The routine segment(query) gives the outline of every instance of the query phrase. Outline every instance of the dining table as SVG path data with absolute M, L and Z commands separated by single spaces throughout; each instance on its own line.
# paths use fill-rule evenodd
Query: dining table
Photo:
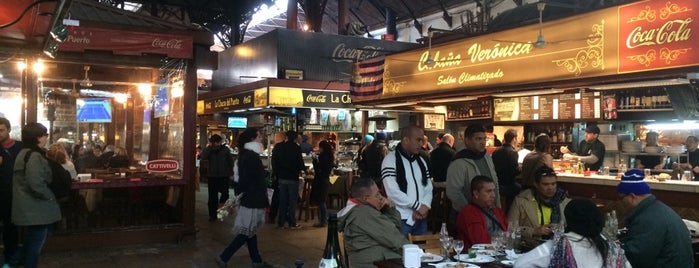
M 500 261 L 506 260 L 505 256 L 501 257 L 495 258 L 495 261 L 491 262 L 483 263 L 475 263 L 470 266 L 462 266 L 465 268 L 473 267 L 490 268 L 507 268 L 513 266 L 504 264 Z M 393 259 L 382 260 L 374 262 L 374 265 L 379 268 L 403 268 L 403 262 L 402 258 L 397 258 Z M 444 265 L 447 263 L 457 263 L 455 259 L 451 259 L 453 260 L 438 262 L 422 262 L 420 267 L 423 268 L 448 267 L 452 267 Z M 462 262 L 463 264 L 467 264 L 467 262 Z M 454 267 L 460 267 L 459 265 Z

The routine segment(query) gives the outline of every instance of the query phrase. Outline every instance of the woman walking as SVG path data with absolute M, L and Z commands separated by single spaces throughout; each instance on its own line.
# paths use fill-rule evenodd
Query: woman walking
M 242 193 L 240 204 L 235 221 L 233 230 L 236 235 L 233 240 L 215 260 L 219 267 L 227 267 L 227 263 L 235 253 L 239 249 L 245 244 L 247 244 L 248 251 L 254 267 L 273 267 L 262 261 L 258 248 L 257 237 L 257 232 L 260 226 L 264 223 L 265 217 L 265 210 L 269 205 L 267 198 L 266 175 L 266 171 L 260 159 L 260 155 L 263 150 L 261 142 L 262 138 L 257 129 L 253 128 L 247 128 L 240 135 L 238 139 L 238 146 L 239 150 L 237 166 L 242 167 L 233 172 L 238 172 L 239 188 Z
M 319 211 L 319 223 L 312 225 L 315 227 L 324 227 L 327 223 L 327 214 L 326 199 L 330 186 L 329 177 L 335 165 L 335 154 L 331 144 L 327 141 L 321 141 L 319 144 L 319 148 L 320 152 L 318 157 L 313 161 L 315 176 L 312 185 L 310 199 L 318 205 Z
M 23 229 L 21 240 L 23 244 L 22 252 L 24 268 L 33 268 L 37 267 L 40 253 L 45 242 L 50 225 L 62 219 L 59 205 L 53 193 L 48 186 L 52 179 L 52 172 L 43 149 L 48 139 L 48 133 L 46 127 L 38 123 L 29 123 L 20 130 L 24 147 L 17 156 L 14 169 L 12 211 L 12 220 L 15 224 Z

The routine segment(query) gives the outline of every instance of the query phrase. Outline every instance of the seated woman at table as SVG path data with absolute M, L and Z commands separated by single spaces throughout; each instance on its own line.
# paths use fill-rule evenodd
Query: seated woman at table
M 569 202 L 565 209 L 564 213 L 567 220 L 567 225 L 564 233 L 554 239 L 550 240 L 519 257 L 513 267 L 612 267 L 616 268 L 623 267 L 631 267 L 627 260 L 619 244 L 606 238 L 601 235 L 604 223 L 600 212 L 593 201 L 586 199 L 576 199 Z
M 406 237 L 400 233 L 401 221 L 400 214 L 390 200 L 382 195 L 372 179 L 361 178 L 354 181 L 351 188 L 352 198 L 349 199 L 345 208 L 338 212 L 338 231 L 343 232 L 346 253 L 349 258 L 350 263 L 349 267 L 373 267 L 374 261 L 402 258 L 402 246 L 409 243 Z
M 464 242 L 464 248 L 470 248 L 473 244 L 486 243 L 491 243 L 491 238 L 498 233 L 507 231 L 508 227 L 507 219 L 505 218 L 505 214 L 500 208 L 495 206 L 495 196 L 496 186 L 494 181 L 490 177 L 480 175 L 475 177 L 471 181 L 471 199 L 468 205 L 463 208 L 458 215 L 456 222 L 457 233 Z
M 557 176 L 553 169 L 547 166 L 540 166 L 534 173 L 534 187 L 526 190 L 517 195 L 508 212 L 508 223 L 515 225 L 520 226 L 522 230 L 522 237 L 526 239 L 547 237 L 551 235 L 551 230 L 552 224 L 557 225 L 565 225 L 565 218 L 562 212 L 570 200 L 567 196 L 567 192 L 557 187 Z
M 317 158 L 313 158 L 313 165 L 315 174 L 311 190 L 310 197 L 313 202 L 317 204 L 319 212 L 319 223 L 312 225 L 315 227 L 324 227 L 327 223 L 327 214 L 326 199 L 330 185 L 329 177 L 335 165 L 335 154 L 333 149 L 329 142 L 325 141 L 321 141 L 319 144 L 319 148 L 320 152 Z

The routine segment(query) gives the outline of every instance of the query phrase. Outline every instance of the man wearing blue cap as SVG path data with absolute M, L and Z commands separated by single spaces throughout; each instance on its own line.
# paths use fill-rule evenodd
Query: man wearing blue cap
M 624 222 L 628 232 L 622 240 L 622 246 L 629 261 L 634 268 L 653 267 L 694 267 L 694 256 L 689 231 L 678 214 L 651 194 L 650 186 L 643 181 L 644 173 L 638 169 L 632 169 L 623 174 L 621 181 L 617 187 L 621 203 L 629 210 Z

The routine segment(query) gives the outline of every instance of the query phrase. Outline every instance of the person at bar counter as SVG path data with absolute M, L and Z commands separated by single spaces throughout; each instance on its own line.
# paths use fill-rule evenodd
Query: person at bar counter
M 470 248 L 473 244 L 486 243 L 491 243 L 491 238 L 495 236 L 498 232 L 504 232 L 508 230 L 508 224 L 504 211 L 498 207 L 494 206 L 495 202 L 495 192 L 496 186 L 494 181 L 486 176 L 478 175 L 471 180 L 471 198 L 469 204 L 462 209 L 458 215 L 456 223 L 457 233 L 460 239 L 464 241 L 464 248 Z
M 622 238 L 622 246 L 629 261 L 634 268 L 655 267 L 694 267 L 694 254 L 689 232 L 681 217 L 672 209 L 652 195 L 649 185 L 644 180 L 644 172 L 638 169 L 631 169 L 624 173 L 617 188 L 621 204 L 629 210 L 624 221 L 624 225 L 628 230 L 627 234 Z
M 217 215 L 216 211 L 220 205 L 226 202 L 229 198 L 228 181 L 233 169 L 233 159 L 229 149 L 225 146 L 221 144 L 223 140 L 221 136 L 217 134 L 213 134 L 209 139 L 210 143 L 201 153 L 201 160 L 207 163 L 206 170 L 206 174 L 208 182 L 208 207 L 209 221 L 213 222 L 217 220 Z
M 386 133 L 378 132 L 374 141 L 364 150 L 362 159 L 364 168 L 360 170 L 360 176 L 364 178 L 369 178 L 373 179 L 376 183 L 378 187 L 383 188 L 383 184 L 381 178 L 381 166 L 384 159 L 388 152 L 388 148 L 386 142 Z
M 598 171 L 602 165 L 605 153 L 605 145 L 600 141 L 598 139 L 600 132 L 599 126 L 593 125 L 588 125 L 585 130 L 585 136 L 584 140 L 580 142 L 575 153 L 573 153 L 565 146 L 561 146 L 560 152 L 564 154 L 563 158 L 567 160 L 577 160 L 582 161 L 585 165 L 585 170 Z
M 23 229 L 20 239 L 23 243 L 20 254 L 25 268 L 31 268 L 38 267 L 39 256 L 46 241 L 50 227 L 62 218 L 59 205 L 52 191 L 48 186 L 52 179 L 52 171 L 43 149 L 48 140 L 48 133 L 46 127 L 38 123 L 29 122 L 22 129 L 23 148 L 17 156 L 14 167 L 12 206 L 12 222 Z
M 401 231 L 404 235 L 410 234 L 417 235 L 423 235 L 427 233 L 427 217 L 431 206 L 433 195 L 433 187 L 430 176 L 428 163 L 420 153 L 423 142 L 424 132 L 422 128 L 414 125 L 405 127 L 401 129 L 401 141 L 397 146 L 395 152 L 386 155 L 382 164 L 382 169 L 381 173 L 385 191 L 388 198 L 393 202 L 400 213 L 402 222 Z
M 687 150 L 688 157 L 686 156 L 681 156 L 679 160 L 680 160 L 679 164 L 682 169 L 686 170 L 690 170 L 693 172 L 695 181 L 699 181 L 699 149 L 698 151 L 699 138 L 692 136 L 688 136 L 685 142 L 685 146 Z
M 553 158 L 550 152 L 551 139 L 546 133 L 541 133 L 535 137 L 534 151 L 529 153 L 524 157 L 521 170 L 519 177 L 525 188 L 531 188 L 535 186 L 535 173 L 540 167 L 545 166 L 553 169 Z
M 624 254 L 619 244 L 602 236 L 601 233 L 604 225 L 604 221 L 600 212 L 593 201 L 586 199 L 574 199 L 565 207 L 564 214 L 567 220 L 567 225 L 563 234 L 553 240 L 549 240 L 530 251 L 517 258 L 514 267 L 518 268 L 543 267 L 599 267 L 612 268 L 631 267 Z
M 518 155 L 515 149 L 517 141 L 517 132 L 513 129 L 508 129 L 504 135 L 504 142 L 501 147 L 500 147 L 493 152 L 492 157 L 495 170 L 498 178 L 500 195 L 505 197 L 507 204 L 510 204 L 521 189 L 520 185 L 516 183 L 515 178 L 520 172 L 518 161 Z
M 299 179 L 300 172 L 305 169 L 305 165 L 303 161 L 300 147 L 295 141 L 298 135 L 296 131 L 291 130 L 286 132 L 286 141 L 276 145 L 273 151 L 272 158 L 272 167 L 278 179 L 279 187 L 279 209 L 277 223 L 277 228 L 285 228 L 285 224 L 288 223 L 288 227 L 292 229 L 297 229 L 301 227 L 296 221 L 295 213 L 298 199 Z
M 464 132 L 464 143 L 466 147 L 455 155 L 447 170 L 446 186 L 446 193 L 452 204 L 452 210 L 449 225 L 451 225 L 450 230 L 454 230 L 455 222 L 458 214 L 468 203 L 469 198 L 471 198 L 470 187 L 471 180 L 478 175 L 483 175 L 493 179 L 496 183 L 496 189 L 498 184 L 497 174 L 494 169 L 492 158 L 485 150 L 486 138 L 486 130 L 481 124 L 472 124 L 467 127 Z M 500 195 L 498 190 L 495 198 L 496 206 L 500 207 Z
M 17 256 L 18 242 L 18 235 L 17 226 L 14 225 L 11 218 L 12 212 L 12 196 L 14 164 L 19 153 L 23 146 L 22 142 L 14 140 L 10 137 L 11 129 L 11 122 L 4 117 L 0 117 L 0 144 L 2 147 L 0 151 L 0 220 L 2 223 L 2 232 L 4 255 L 4 263 L 10 265 L 16 265 L 18 262 Z
M 522 230 L 522 236 L 527 239 L 547 237 L 552 234 L 552 230 L 555 225 L 565 225 L 566 219 L 562 213 L 570 200 L 567 196 L 567 192 L 557 186 L 557 176 L 553 169 L 547 166 L 543 166 L 536 170 L 534 176 L 535 180 L 534 187 L 521 192 L 515 199 L 508 213 L 508 221 L 510 224 L 520 226 Z
M 327 223 L 327 213 L 326 200 L 330 185 L 329 178 L 333 168 L 335 167 L 335 153 L 330 144 L 326 141 L 321 141 L 319 144 L 319 155 L 313 159 L 313 165 L 315 174 L 310 195 L 310 199 L 318 205 L 319 222 L 313 225 L 315 227 L 325 227 Z
M 240 135 L 238 140 L 239 156 L 237 162 L 237 167 L 245 167 L 236 170 L 239 187 L 241 191 L 240 204 L 234 221 L 233 230 L 236 236 L 215 260 L 219 267 L 226 267 L 228 262 L 231 258 L 243 245 L 247 245 L 249 256 L 252 262 L 252 267 L 271 267 L 273 266 L 263 261 L 258 248 L 258 231 L 265 221 L 265 210 L 269 205 L 266 192 L 267 190 L 265 178 L 267 172 L 264 167 L 260 158 L 263 148 L 261 141 L 262 137 L 256 128 L 247 128 Z
M 637 155 L 635 158 L 636 162 L 635 163 L 635 167 L 641 169 L 662 169 L 665 163 L 666 157 L 661 155 Z M 658 145 L 659 133 L 651 131 L 646 133 L 646 147 L 657 147 Z
M 359 174 L 363 174 L 365 168 L 364 151 L 372 144 L 374 140 L 374 136 L 370 134 L 366 134 L 362 140 L 361 146 L 358 150 L 354 159 L 354 163 L 355 163 L 358 169 Z
M 402 246 L 409 243 L 405 235 L 400 232 L 401 226 L 401 218 L 400 214 L 391 201 L 380 194 L 379 190 L 374 181 L 368 178 L 361 178 L 354 181 L 351 187 L 351 197 L 348 201 L 346 207 L 338 212 L 338 231 L 342 232 L 344 237 L 344 244 L 351 267 L 374 267 L 373 262 L 383 260 L 401 258 L 402 254 Z

